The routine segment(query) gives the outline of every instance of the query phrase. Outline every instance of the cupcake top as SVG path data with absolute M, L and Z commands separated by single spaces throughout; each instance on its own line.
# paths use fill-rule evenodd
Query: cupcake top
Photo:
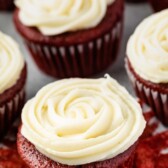
M 16 6 L 20 9 L 19 17 L 22 23 L 27 26 L 30 26 L 38 28 L 40 32 L 44 35 L 56 35 L 61 34 L 67 32 L 79 30 L 84 29 L 92 28 L 98 25 L 102 20 L 106 13 L 107 7 L 108 5 L 113 3 L 116 0 L 67 0 L 46 0 L 48 1 L 42 0 L 16 0 L 15 2 Z
M 137 74 L 144 79 L 150 81 L 154 83 L 167 83 L 168 81 L 168 10 L 164 10 L 164 11 L 154 14 L 143 21 L 142 22 L 136 29 L 134 33 L 129 40 L 127 48 L 127 55 L 132 66 Z
M 16 43 L 13 39 L 6 35 L 1 32 L 0 33 L 0 94 L 11 87 L 16 83 L 19 78 L 24 65 L 24 61 L 19 49 L 18 45 Z
M 80 165 L 98 161 L 106 160 L 112 158 L 125 151 L 135 143 L 141 135 L 145 127 L 145 121 L 143 117 L 141 107 L 129 93 L 113 79 L 107 74 L 105 78 L 95 79 L 82 79 L 78 78 L 66 79 L 52 83 L 44 87 L 38 92 L 34 98 L 27 102 L 22 112 L 22 125 L 21 134 L 35 146 L 37 150 L 52 160 L 67 165 Z

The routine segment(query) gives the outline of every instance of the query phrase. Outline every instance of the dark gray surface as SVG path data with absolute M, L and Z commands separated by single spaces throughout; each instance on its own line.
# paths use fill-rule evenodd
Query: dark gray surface
M 144 3 L 140 4 L 128 4 L 126 5 L 125 14 L 125 23 L 123 39 L 122 41 L 122 45 L 117 62 L 113 65 L 107 70 L 102 73 L 95 76 L 93 77 L 100 77 L 104 75 L 105 73 L 109 73 L 110 75 L 116 79 L 123 85 L 133 94 L 133 91 L 128 80 L 124 67 L 124 61 L 126 44 L 129 37 L 131 35 L 135 28 L 142 19 L 146 17 L 152 13 L 152 11 L 149 5 Z M 0 31 L 1 31 L 13 37 L 19 44 L 22 52 L 28 64 L 28 71 L 27 92 L 27 97 L 28 99 L 34 96 L 37 91 L 43 86 L 50 82 L 54 81 L 56 79 L 51 78 L 40 72 L 32 60 L 23 43 L 21 38 L 16 31 L 13 24 L 12 19 L 12 14 L 10 13 L 4 13 L 0 12 Z

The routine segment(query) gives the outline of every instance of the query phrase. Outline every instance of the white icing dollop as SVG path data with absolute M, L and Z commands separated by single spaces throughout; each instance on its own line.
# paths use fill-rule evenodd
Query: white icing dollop
M 19 17 L 21 21 L 24 25 L 29 26 L 37 27 L 43 35 L 56 35 L 71 31 L 74 31 L 84 29 L 92 28 L 96 26 L 101 22 L 104 17 L 105 16 L 108 5 L 113 3 L 114 0 L 15 0 L 15 4 L 20 10 Z
M 125 151 L 135 143 L 142 134 L 146 124 L 142 112 L 140 105 L 136 101 L 128 92 L 113 79 L 109 76 L 107 74 L 105 78 L 95 79 L 82 79 L 78 78 L 61 80 L 50 84 L 44 87 L 38 92 L 34 98 L 27 102 L 22 112 L 22 123 L 23 123 L 21 131 L 22 135 L 35 145 L 36 149 L 49 158 L 57 162 L 68 165 L 80 165 L 92 162 L 105 160 L 112 158 Z
M 10 37 L 0 32 L 0 94 L 11 87 L 16 83 L 19 78 L 24 65 L 24 61 L 19 49 L 19 48 L 15 41 Z
M 152 15 L 144 20 L 136 29 L 134 33 L 129 40 L 127 47 L 127 55 L 132 66 L 137 74 L 144 79 L 150 81 L 154 83 L 167 83 L 168 81 L 168 10 L 164 10 L 164 11 Z

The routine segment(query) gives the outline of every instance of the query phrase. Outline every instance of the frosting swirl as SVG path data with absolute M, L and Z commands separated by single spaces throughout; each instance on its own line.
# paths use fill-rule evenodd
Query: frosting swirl
M 91 28 L 97 26 L 102 20 L 106 13 L 107 7 L 109 4 L 113 3 L 114 0 L 70 0 L 46 0 L 48 1 L 42 0 L 16 0 L 15 3 L 16 5 L 20 10 L 19 16 L 21 21 L 24 25 L 29 26 L 37 27 L 43 35 L 57 35 L 65 32 L 74 31 L 78 30 Z
M 70 79 L 66 79 L 52 83 L 46 86 L 39 91 L 34 98 L 29 101 L 25 106 L 22 113 L 22 123 L 23 123 L 21 131 L 22 135 L 35 145 L 36 149 L 49 158 L 57 162 L 68 165 L 79 165 L 97 161 L 100 161 L 112 158 L 121 153 L 122 153 L 135 143 L 145 128 L 145 123 L 140 106 L 129 94 L 128 92 L 113 79 L 107 75 L 106 78 L 94 79 L 82 79 L 78 78 Z
M 16 83 L 20 76 L 21 71 L 24 65 L 24 61 L 20 52 L 18 46 L 15 41 L 8 36 L 0 32 L 0 94 L 11 87 Z
M 167 10 L 162 11 L 162 12 L 154 14 L 143 21 L 136 29 L 134 33 L 129 40 L 127 48 L 127 56 L 128 56 L 132 66 L 137 74 L 141 76 L 144 79 L 150 81 L 154 83 L 167 83 L 168 81 L 168 18 L 168 10 Z

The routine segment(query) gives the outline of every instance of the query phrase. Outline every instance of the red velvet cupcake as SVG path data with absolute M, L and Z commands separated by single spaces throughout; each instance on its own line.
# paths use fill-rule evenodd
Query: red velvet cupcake
M 145 122 L 140 105 L 136 101 L 128 92 L 113 79 L 109 76 L 107 74 L 105 78 L 95 79 L 86 79 L 74 78 L 62 80 L 50 84 L 44 87 L 37 93 L 35 97 L 28 102 L 23 109 L 22 114 L 22 124 L 18 134 L 17 143 L 19 153 L 24 162 L 31 168 L 37 167 L 38 168 L 51 168 L 49 167 L 58 168 L 101 168 L 131 168 L 133 165 L 134 154 L 137 143 L 145 128 Z
M 0 32 L 0 137 L 1 139 L 6 132 L 7 132 L 11 125 L 14 120 L 19 115 L 24 104 L 25 94 L 26 71 L 26 66 L 16 43 L 9 37 Z
M 120 44 L 123 24 L 123 16 L 124 0 L 110 0 L 89 2 L 84 0 L 80 1 L 62 1 L 61 3 L 57 1 L 45 2 L 38 4 L 35 1 L 27 2 L 27 0 L 17 0 L 15 5 L 19 8 L 15 11 L 14 18 L 14 22 L 17 29 L 23 38 L 34 60 L 40 69 L 47 74 L 52 76 L 61 78 L 78 76 L 82 77 L 89 76 L 102 71 L 111 65 L 116 59 Z
M 167 47 L 168 41 L 167 35 L 168 29 L 168 24 L 167 20 L 168 16 L 168 9 L 161 12 L 153 15 L 144 20 L 137 28 L 134 33 L 130 39 L 128 43 L 127 50 L 127 54 L 128 58 L 126 60 L 126 65 L 128 74 L 132 82 L 136 92 L 137 96 L 141 99 L 147 104 L 151 106 L 156 115 L 162 122 L 164 124 L 168 127 L 168 51 Z
M 0 0 L 0 10 L 7 11 L 15 9 L 14 8 L 14 0 Z
M 157 12 L 158 11 L 162 11 L 160 10 L 167 9 L 168 7 L 168 0 L 149 0 L 150 4 L 151 2 L 152 8 L 155 9 L 153 10 Z

